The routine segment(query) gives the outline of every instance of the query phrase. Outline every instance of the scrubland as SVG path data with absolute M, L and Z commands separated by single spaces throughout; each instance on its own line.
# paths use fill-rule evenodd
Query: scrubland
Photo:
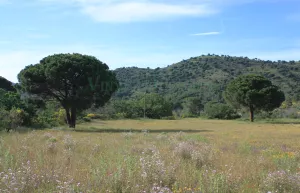
M 75 131 L 64 128 L 57 128 L 39 131 L 31 131 L 19 133 L 13 132 L 8 134 L 2 133 L 0 144 L 0 192 L 98 192 L 123 192 L 134 193 L 151 192 L 178 193 L 247 192 L 285 192 L 300 193 L 300 124 L 290 124 L 250 123 L 235 121 L 225 121 L 189 119 L 181 120 L 132 120 L 102 121 L 96 120 L 90 123 L 78 125 Z

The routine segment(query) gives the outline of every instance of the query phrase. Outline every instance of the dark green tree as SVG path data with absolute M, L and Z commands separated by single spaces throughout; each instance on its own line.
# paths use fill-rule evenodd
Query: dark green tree
M 206 116 L 210 119 L 224 119 L 228 120 L 232 119 L 236 119 L 240 117 L 237 113 L 235 109 L 233 109 L 230 105 L 226 104 L 219 103 L 211 101 L 211 102 L 206 103 L 204 109 Z
M 13 85 L 13 83 L 6 79 L 0 76 L 0 88 L 1 88 L 7 91 L 16 91 Z
M 16 92 L 10 91 L 5 91 L 5 90 L 0 88 L 0 105 L 7 110 L 9 110 L 13 108 L 14 107 L 18 108 L 22 108 L 24 107 L 23 102 L 21 99 L 20 95 Z
M 23 117 L 24 119 L 22 123 L 23 126 L 27 126 L 31 124 L 32 119 L 36 114 L 37 107 L 30 101 L 22 99 L 21 94 L 15 91 L 7 91 L 3 89 L 0 88 L 0 107 L 2 110 L 11 111 L 12 109 L 16 109 L 23 110 L 25 116 Z
M 250 121 L 253 122 L 254 120 L 254 111 L 256 110 L 271 111 L 279 107 L 284 100 L 285 100 L 285 96 L 283 92 L 279 90 L 278 86 L 272 85 L 271 81 L 268 80 L 262 76 L 256 75 L 242 75 L 232 81 L 228 84 L 226 89 L 224 93 L 224 97 L 227 102 L 236 108 L 245 108 L 249 110 L 250 114 Z
M 163 117 L 172 116 L 172 103 L 171 103 L 168 101 L 162 96 L 156 93 L 146 93 L 148 94 L 140 95 L 139 98 L 138 104 L 141 110 L 145 110 L 145 116 L 148 118 L 155 119 L 159 119 Z
M 44 99 L 56 99 L 62 106 L 66 110 L 67 122 L 70 128 L 75 128 L 76 122 L 76 116 L 78 112 L 89 108 L 93 105 L 97 107 L 102 106 L 109 100 L 118 87 L 118 82 L 114 73 L 110 71 L 108 66 L 94 57 L 75 53 L 76 54 L 56 54 L 44 58 L 37 64 L 28 66 L 19 73 L 18 77 L 20 86 L 24 92 L 32 95 L 36 95 Z
M 190 98 L 186 98 L 185 102 L 183 104 L 184 110 L 188 112 L 185 112 L 190 116 L 200 116 L 200 112 L 204 109 L 203 100 L 199 97 L 188 97 Z

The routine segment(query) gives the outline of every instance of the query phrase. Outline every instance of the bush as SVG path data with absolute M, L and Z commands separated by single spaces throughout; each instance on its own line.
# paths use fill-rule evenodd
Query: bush
M 2 129 L 6 129 L 6 131 L 15 130 L 19 127 L 23 125 L 25 118 L 26 120 L 27 115 L 24 111 L 24 110 L 13 108 L 9 111 L 8 111 L 4 109 L 0 109 L 0 117 L 1 123 L 0 121 L 0 126 Z
M 226 104 L 218 103 L 214 102 L 210 102 L 206 104 L 204 110 L 205 112 L 207 117 L 211 119 L 225 119 L 227 120 L 240 118 L 240 114 L 239 116 L 236 111 L 230 106 Z
M 300 118 L 300 112 L 299 107 L 289 107 L 287 108 L 281 108 L 275 109 L 272 113 L 272 117 L 270 118 L 285 118 L 296 119 Z M 269 118 L 268 116 L 267 118 Z
M 172 116 L 172 104 L 163 97 L 161 95 L 153 93 L 147 93 L 149 94 L 145 94 L 139 95 L 134 98 L 130 100 L 117 100 L 113 101 L 111 105 L 114 110 L 114 116 L 117 118 L 139 118 L 144 117 L 144 111 L 145 109 L 145 114 L 147 118 L 154 119 L 160 119 L 163 117 L 167 117 Z
M 0 128 L 3 129 L 4 129 L 8 128 L 10 120 L 9 119 L 9 112 L 2 108 L 0 110 L 0 121 L 1 119 L 0 124 Z
M 88 116 L 85 116 L 91 119 L 101 119 L 101 115 L 90 113 L 86 115 Z
M 115 115 L 117 119 L 123 119 L 129 116 L 125 115 L 127 114 L 123 112 L 124 113 L 116 113 L 116 115 Z
M 60 108 L 60 105 L 56 103 L 51 101 L 52 102 L 47 102 L 45 108 L 43 109 L 41 109 L 36 113 L 37 115 L 34 120 L 34 124 L 39 127 L 53 127 L 61 125 L 66 123 L 66 117 L 65 112 L 64 110 Z M 56 110 L 59 109 L 58 111 Z
M 187 141 L 189 142 L 181 142 L 177 144 L 176 145 L 174 151 L 175 155 L 181 156 L 180 157 L 184 160 L 192 160 L 195 164 L 197 168 L 200 168 L 206 165 L 207 166 L 212 165 L 212 162 L 215 155 L 213 150 L 211 146 L 205 143 L 199 143 L 191 141 Z
M 167 117 L 163 117 L 160 119 L 167 120 L 176 120 L 175 116 L 165 116 Z
M 56 113 L 55 111 L 54 115 L 58 124 L 61 125 L 65 124 L 66 122 L 66 114 L 65 110 L 61 108 L 62 109 L 59 109 Z
M 154 93 L 149 93 L 143 96 L 139 96 L 141 97 L 138 104 L 139 106 L 139 112 L 143 112 L 144 106 L 146 111 L 145 110 L 146 117 L 152 119 L 160 119 L 163 117 L 173 116 L 172 115 L 172 104 L 168 101 L 162 96 L 158 94 Z
M 82 120 L 86 122 L 91 122 L 91 118 L 86 116 L 87 117 L 83 117 Z
M 204 105 L 203 106 L 203 101 L 199 98 L 193 97 L 189 97 L 188 99 L 187 97 L 182 105 L 183 109 L 183 113 L 184 117 L 199 117 L 203 111 Z
M 15 129 L 21 126 L 23 123 L 25 119 L 26 115 L 24 111 L 20 109 L 12 108 L 9 113 L 10 125 L 9 129 Z

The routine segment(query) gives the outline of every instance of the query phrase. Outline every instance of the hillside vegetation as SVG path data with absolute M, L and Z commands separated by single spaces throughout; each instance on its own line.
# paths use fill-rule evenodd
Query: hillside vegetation
M 256 74 L 261 75 L 270 80 L 282 90 L 285 94 L 287 99 L 299 100 L 300 96 L 300 87 L 298 87 L 300 80 L 300 62 L 290 61 L 291 62 L 281 61 L 274 62 L 255 59 L 250 59 L 246 57 L 238 57 L 211 55 L 203 55 L 198 57 L 194 57 L 169 66 L 164 68 L 158 68 L 154 69 L 133 67 L 116 69 L 115 72 L 120 83 L 121 87 L 117 92 L 115 98 L 129 98 L 139 92 L 155 92 L 163 95 L 169 99 L 175 104 L 180 103 L 186 98 L 192 97 L 196 97 L 201 99 L 203 103 L 210 101 L 214 101 L 223 102 L 222 94 L 228 83 L 237 76 L 244 74 Z

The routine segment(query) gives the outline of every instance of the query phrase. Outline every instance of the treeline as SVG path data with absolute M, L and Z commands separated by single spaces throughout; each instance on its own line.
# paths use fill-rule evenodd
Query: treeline
M 134 119 L 138 118 L 165 119 L 174 119 L 190 117 L 203 117 L 215 119 L 234 119 L 250 115 L 252 122 L 255 116 L 263 118 L 281 118 L 286 117 L 295 118 L 299 117 L 299 88 L 297 87 L 299 74 L 296 70 L 300 68 L 300 62 L 286 62 L 282 61 L 274 62 L 255 59 L 251 60 L 247 58 L 210 55 L 197 57 L 160 69 L 121 68 L 111 72 L 108 66 L 94 57 L 78 54 L 56 54 L 42 59 L 38 64 L 27 66 L 18 75 L 19 83 L 15 84 L 1 77 L 0 82 L 0 127 L 8 130 L 25 127 L 38 128 L 53 127 L 65 124 L 74 129 L 77 122 L 91 121 L 91 119 Z M 109 83 L 110 88 L 103 88 L 102 83 Z

